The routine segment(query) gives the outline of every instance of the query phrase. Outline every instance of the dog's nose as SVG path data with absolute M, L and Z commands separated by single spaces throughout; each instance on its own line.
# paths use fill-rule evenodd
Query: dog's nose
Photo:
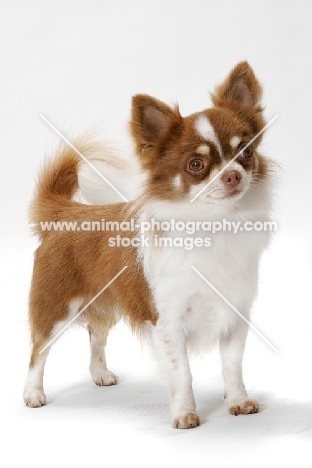
M 229 187 L 234 187 L 239 184 L 242 178 L 242 177 L 239 171 L 235 170 L 230 170 L 232 171 L 225 171 L 222 176 L 221 179 L 223 183 Z

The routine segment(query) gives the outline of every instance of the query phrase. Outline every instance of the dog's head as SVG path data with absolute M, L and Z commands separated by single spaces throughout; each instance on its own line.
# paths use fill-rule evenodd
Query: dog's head
M 165 200 L 192 200 L 202 191 L 198 198 L 202 202 L 229 204 L 244 196 L 253 181 L 262 180 L 267 172 L 265 160 L 256 152 L 262 135 L 256 137 L 265 124 L 260 103 L 262 89 L 252 70 L 247 62 L 241 62 L 232 70 L 227 78 L 212 94 L 213 107 L 186 117 L 182 117 L 177 106 L 173 108 L 148 95 L 137 95 L 133 97 L 130 127 L 143 170 L 148 171 L 148 183 L 147 192 L 150 197 Z

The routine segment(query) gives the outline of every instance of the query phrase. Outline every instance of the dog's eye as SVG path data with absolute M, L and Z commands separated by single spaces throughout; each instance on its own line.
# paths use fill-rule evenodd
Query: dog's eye
M 198 172 L 204 169 L 204 164 L 202 160 L 200 159 L 194 159 L 190 161 L 189 166 L 190 171 L 194 172 Z
M 185 166 L 186 172 L 196 178 L 196 177 L 201 179 L 207 175 L 209 168 L 209 159 L 208 157 L 203 155 L 204 156 L 193 156 L 189 158 Z
M 243 149 L 246 145 L 248 143 L 243 143 L 239 146 L 240 156 L 241 156 L 248 159 L 249 158 L 251 158 L 253 154 L 253 151 L 251 146 L 250 144 L 247 148 Z

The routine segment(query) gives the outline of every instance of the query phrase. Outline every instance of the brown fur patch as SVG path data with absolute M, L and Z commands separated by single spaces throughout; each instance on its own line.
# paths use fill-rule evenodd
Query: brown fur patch
M 129 267 L 110 285 L 82 315 L 81 319 L 91 322 L 95 327 L 99 321 L 104 321 L 109 328 L 115 323 L 114 314 L 121 313 L 133 329 L 138 331 L 145 320 L 155 324 L 157 320 L 157 315 L 141 266 L 136 262 L 136 247 L 109 247 L 109 237 L 114 237 L 120 234 L 131 239 L 135 236 L 134 232 L 103 231 L 99 232 L 90 231 L 41 231 L 39 221 L 56 221 L 58 220 L 75 221 L 79 224 L 87 220 L 91 222 L 103 219 L 121 222 L 127 220 L 128 205 L 122 203 L 111 206 L 90 206 L 77 203 L 70 200 L 77 186 L 78 156 L 70 149 L 62 149 L 59 154 L 41 173 L 35 197 L 31 207 L 31 220 L 36 223 L 36 230 L 43 243 L 36 250 L 29 304 L 29 315 L 32 333 L 33 349 L 30 366 L 33 366 L 43 345 L 52 337 L 52 331 L 58 322 L 66 320 L 69 314 L 69 303 L 76 298 L 82 299 L 82 308 L 125 266 Z

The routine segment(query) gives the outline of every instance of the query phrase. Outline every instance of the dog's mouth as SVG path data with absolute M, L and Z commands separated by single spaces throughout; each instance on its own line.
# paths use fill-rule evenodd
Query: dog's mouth
M 244 195 L 245 191 L 241 186 L 240 188 L 236 188 L 231 191 L 221 189 L 215 190 L 210 193 L 207 194 L 208 198 L 213 201 L 217 203 L 220 202 L 232 201 L 240 198 Z
M 237 196 L 241 194 L 242 194 L 243 190 L 241 188 L 238 188 L 234 189 L 231 193 L 227 193 L 224 198 L 226 199 L 227 198 L 232 198 Z

